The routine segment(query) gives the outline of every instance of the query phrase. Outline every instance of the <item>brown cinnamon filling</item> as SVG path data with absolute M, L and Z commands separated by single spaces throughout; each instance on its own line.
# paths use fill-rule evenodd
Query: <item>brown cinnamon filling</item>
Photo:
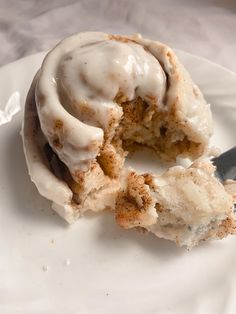
M 53 158 L 48 162 L 52 165 L 52 159 L 57 165 L 57 172 L 54 165 L 50 168 L 57 176 L 60 171 L 60 176 L 65 180 L 74 193 L 74 197 L 77 202 L 82 202 L 81 195 L 83 192 L 85 179 L 89 172 L 100 176 L 103 172 L 103 176 L 112 179 L 118 179 L 124 164 L 125 158 L 130 151 L 134 151 L 137 145 L 146 146 L 152 149 L 161 157 L 168 160 L 174 160 L 177 156 L 181 154 L 185 155 L 189 153 L 192 155 L 199 150 L 199 144 L 190 141 L 184 133 L 175 129 L 176 125 L 175 118 L 163 110 L 159 110 L 159 105 L 154 98 L 150 95 L 148 103 L 139 97 L 129 102 L 125 96 L 120 91 L 115 98 L 116 103 L 123 108 L 123 114 L 118 124 L 118 126 L 114 127 L 115 123 L 114 120 L 109 127 L 104 133 L 104 143 L 97 158 L 89 163 L 89 170 L 86 172 L 81 171 L 77 174 L 70 174 L 69 170 L 63 162 L 62 163 L 47 143 L 47 150 L 51 150 L 46 156 L 53 154 Z M 61 127 L 57 120 L 55 127 Z

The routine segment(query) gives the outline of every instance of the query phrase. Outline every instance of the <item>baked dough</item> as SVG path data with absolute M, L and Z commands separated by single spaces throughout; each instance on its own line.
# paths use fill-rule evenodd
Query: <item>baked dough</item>
M 24 151 L 31 179 L 35 184 L 40 194 L 52 201 L 54 209 L 65 219 L 71 223 L 87 210 L 98 211 L 108 208 L 116 211 L 116 218 L 119 224 L 127 228 L 140 226 L 162 237 L 174 240 L 179 244 L 193 245 L 203 238 L 202 236 L 186 239 L 186 231 L 181 231 L 177 234 L 170 228 L 170 236 L 162 224 L 176 218 L 159 212 L 163 206 L 167 206 L 161 196 L 155 176 L 151 176 L 150 184 L 145 183 L 149 175 L 140 176 L 124 167 L 125 156 L 137 145 L 150 147 L 162 159 L 173 161 L 180 157 L 186 157 L 192 160 L 206 154 L 212 130 L 212 118 L 210 108 L 199 89 L 193 82 L 190 76 L 171 49 L 162 43 L 143 38 L 139 35 L 128 36 L 114 35 L 97 32 L 89 32 L 74 35 L 63 40 L 46 56 L 30 88 L 25 106 L 23 133 Z M 207 226 L 211 225 L 214 214 L 217 223 L 228 215 L 230 206 L 230 197 L 220 184 L 223 197 L 221 209 L 224 213 L 219 212 L 216 203 L 210 201 L 210 194 L 206 206 L 213 206 Z M 172 168 L 165 174 L 167 182 L 175 182 L 178 172 L 183 173 L 185 182 L 192 182 L 191 171 L 203 171 L 198 179 L 201 183 L 209 173 L 192 166 L 191 170 Z M 137 221 L 128 218 L 130 213 L 125 204 L 127 197 L 130 201 L 130 191 L 133 191 L 138 217 Z M 183 215 L 189 211 L 186 194 L 180 204 L 177 188 L 171 204 L 177 204 Z M 140 182 L 139 187 L 147 197 L 145 210 L 141 210 L 136 189 L 136 178 Z M 189 230 L 191 223 L 184 219 L 180 222 Z M 198 185 L 204 198 L 209 193 Z M 211 185 L 220 185 L 215 178 Z M 201 226 L 202 222 L 196 221 L 193 225 Z
M 180 166 L 171 167 L 168 171 L 159 176 L 146 173 L 139 176 L 135 171 L 130 171 L 124 183 L 122 190 L 119 194 L 116 205 L 116 219 L 117 223 L 126 229 L 140 227 L 155 234 L 158 237 L 174 241 L 179 246 L 185 246 L 191 248 L 203 240 L 212 239 L 220 239 L 230 234 L 236 234 L 236 224 L 234 210 L 234 204 L 236 196 L 236 181 L 230 181 L 226 182 L 224 187 L 214 175 L 215 168 L 209 160 L 198 160 L 187 168 Z

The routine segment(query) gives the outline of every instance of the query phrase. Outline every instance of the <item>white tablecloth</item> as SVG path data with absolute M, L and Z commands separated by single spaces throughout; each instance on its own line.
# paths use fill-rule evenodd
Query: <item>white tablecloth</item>
M 148 0 L 51 0 L 0 0 L 0 66 L 27 55 L 40 51 L 50 49 L 60 39 L 74 32 L 89 30 L 98 30 L 111 31 L 119 33 L 129 33 L 138 32 L 166 43 L 174 47 L 202 56 L 222 65 L 236 72 L 236 0 L 230 0 Z

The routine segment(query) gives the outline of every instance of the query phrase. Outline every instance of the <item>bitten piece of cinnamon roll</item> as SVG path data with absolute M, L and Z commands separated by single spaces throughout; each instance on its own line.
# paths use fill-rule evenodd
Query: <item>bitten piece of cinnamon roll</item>
M 236 181 L 228 180 L 223 184 L 214 176 L 215 168 L 209 160 L 197 160 L 187 168 L 180 166 L 171 167 L 170 169 L 161 175 L 155 175 L 147 173 L 139 175 L 135 171 L 131 171 L 127 176 L 127 180 L 123 181 L 122 189 L 117 198 L 115 215 L 117 223 L 126 229 L 137 228 L 142 228 L 153 233 L 158 237 L 174 241 L 179 246 L 186 246 L 190 249 L 195 246 L 201 241 L 211 239 L 221 239 L 231 234 L 236 234 L 236 218 L 234 210 L 234 204 L 236 201 Z

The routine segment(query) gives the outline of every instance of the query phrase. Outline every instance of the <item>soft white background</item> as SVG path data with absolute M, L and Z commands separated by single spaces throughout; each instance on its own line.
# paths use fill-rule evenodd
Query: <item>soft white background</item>
M 230 0 L 122 0 L 24 0 L 0 0 L 0 66 L 27 55 L 40 51 L 50 49 L 59 39 L 75 32 L 89 30 L 97 30 L 114 31 L 118 33 L 127 33 L 139 32 L 156 39 L 167 43 L 172 46 L 207 58 L 236 72 L 236 0 Z

